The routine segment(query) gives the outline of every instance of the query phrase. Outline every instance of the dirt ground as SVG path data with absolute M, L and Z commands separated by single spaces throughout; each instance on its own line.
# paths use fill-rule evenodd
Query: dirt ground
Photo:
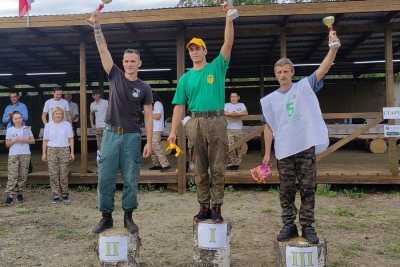
M 97 257 L 95 253 L 95 245 L 97 236 L 91 233 L 91 229 L 100 217 L 95 207 L 96 191 L 92 189 L 77 187 L 72 192 L 72 206 L 54 205 L 49 202 L 49 190 L 42 188 L 31 189 L 26 193 L 26 203 L 10 207 L 0 206 L 0 267 L 23 266 L 97 266 Z M 316 215 L 318 235 L 328 241 L 328 266 L 336 267 L 355 266 L 400 266 L 400 192 L 368 194 L 350 191 L 340 192 L 320 190 L 317 199 Z M 141 191 L 139 195 L 140 207 L 135 214 L 143 244 L 141 255 L 142 266 L 190 266 L 193 246 L 192 229 L 192 217 L 197 208 L 195 193 L 179 194 L 158 189 L 150 192 Z M 280 210 L 277 190 L 257 187 L 250 188 L 228 189 L 225 197 L 224 216 L 233 223 L 231 247 L 232 266 L 274 266 L 274 252 L 273 248 L 275 237 L 280 228 Z M 114 215 L 117 226 L 122 226 L 122 216 L 120 204 L 121 195 L 119 191 L 116 198 L 116 211 Z

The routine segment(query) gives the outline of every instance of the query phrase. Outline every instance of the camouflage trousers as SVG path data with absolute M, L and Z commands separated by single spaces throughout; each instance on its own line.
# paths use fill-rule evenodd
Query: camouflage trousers
M 23 191 L 27 180 L 31 155 L 10 155 L 8 158 L 8 178 L 6 188 L 6 193 L 11 194 L 15 194 Z
M 101 150 L 101 146 L 103 134 L 104 128 L 96 128 L 96 138 L 97 150 L 101 151 L 99 150 Z
M 70 167 L 70 161 L 69 159 L 70 155 L 70 151 L 69 147 L 54 148 L 48 147 L 48 168 L 50 180 L 50 184 L 53 196 L 57 196 L 61 197 L 64 196 L 68 196 L 69 191 L 68 190 L 68 182 Z
M 215 117 L 202 118 L 204 117 L 190 119 L 185 126 L 188 137 L 193 148 L 193 155 L 195 166 L 195 178 L 197 189 L 198 202 L 201 204 L 210 204 L 211 200 L 211 205 L 222 204 L 224 195 L 224 178 L 225 162 L 227 151 L 227 137 L 226 128 L 227 122 L 223 116 L 213 116 Z
M 314 221 L 315 192 L 316 186 L 316 163 L 315 148 L 313 147 L 296 154 L 280 160 L 277 163 L 280 179 L 280 203 L 282 210 L 282 218 L 283 224 L 291 224 L 295 222 L 297 214 L 297 209 L 295 205 L 296 192 L 300 190 L 301 202 L 299 217 L 299 221 L 302 226 L 309 226 L 313 225 Z
M 240 166 L 242 159 L 241 160 L 242 154 L 241 149 L 240 147 L 228 153 L 228 159 L 227 166 Z M 227 134 L 228 142 L 228 146 L 229 148 L 235 144 L 238 143 L 242 135 L 242 131 L 240 130 L 232 130 L 228 129 Z
M 161 132 L 159 131 L 154 131 L 152 137 L 152 152 L 151 157 L 153 165 L 156 166 L 166 167 L 170 165 L 165 153 L 165 149 L 161 144 Z

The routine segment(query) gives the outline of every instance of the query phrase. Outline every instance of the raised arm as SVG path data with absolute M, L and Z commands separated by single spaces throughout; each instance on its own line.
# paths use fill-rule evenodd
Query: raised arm
M 336 57 L 337 52 L 340 46 L 340 41 L 336 34 L 336 31 L 331 30 L 329 34 L 329 47 L 330 45 L 329 51 L 316 71 L 316 77 L 318 81 L 322 80 L 329 71 Z M 337 45 L 331 45 L 333 44 L 339 44 Z
M 228 13 L 229 9 L 233 9 L 233 6 L 228 6 L 228 2 L 224 2 L 224 10 L 227 14 L 226 16 L 226 20 L 224 38 L 224 42 L 220 52 L 224 56 L 225 60 L 229 59 L 230 58 L 233 45 L 234 41 L 234 29 L 232 17 L 228 16 Z
M 101 26 L 99 22 L 100 13 L 101 12 L 97 11 L 93 13 L 91 18 L 94 23 L 94 33 L 97 46 L 100 56 L 102 64 L 103 67 L 106 73 L 109 74 L 114 64 L 111 54 L 109 51 L 105 38 L 102 32 Z

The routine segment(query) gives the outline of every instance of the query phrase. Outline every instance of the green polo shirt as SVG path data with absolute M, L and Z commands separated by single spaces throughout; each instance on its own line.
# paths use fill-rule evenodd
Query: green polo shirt
M 229 60 L 225 60 L 224 56 L 220 53 L 211 63 L 209 63 L 199 70 L 194 70 L 192 69 L 185 73 L 179 80 L 175 95 L 171 104 L 178 105 L 184 105 L 188 104 L 189 111 L 193 112 L 216 111 L 224 109 L 225 97 L 225 78 L 229 63 Z

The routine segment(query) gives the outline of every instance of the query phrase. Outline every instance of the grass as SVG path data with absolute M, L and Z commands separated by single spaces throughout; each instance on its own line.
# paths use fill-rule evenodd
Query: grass
M 337 207 L 334 211 L 334 214 L 338 216 L 347 217 L 353 217 L 356 215 L 348 209 L 346 208 L 341 207 Z
M 347 258 L 359 257 L 361 252 L 365 250 L 364 249 L 361 243 L 356 241 L 347 246 L 343 247 L 340 248 L 341 252 L 342 255 Z
M 9 232 L 9 230 L 3 227 L 0 227 L 0 237 L 2 237 L 6 236 Z
M 329 184 L 321 184 L 317 186 L 316 195 L 320 196 L 331 197 L 336 197 L 338 192 L 331 190 L 331 185 Z
M 34 213 L 34 210 L 32 210 L 28 208 L 20 206 L 16 206 L 16 209 L 15 210 L 17 214 L 22 215 Z
M 384 253 L 391 257 L 395 258 L 400 259 L 400 241 L 393 241 L 395 242 L 388 243 L 385 247 L 385 251 Z
M 55 229 L 51 231 L 51 234 L 58 240 L 64 240 L 77 239 L 81 239 L 85 237 L 85 235 L 79 234 L 76 230 L 70 229 L 68 229 L 64 227 L 56 229 Z

